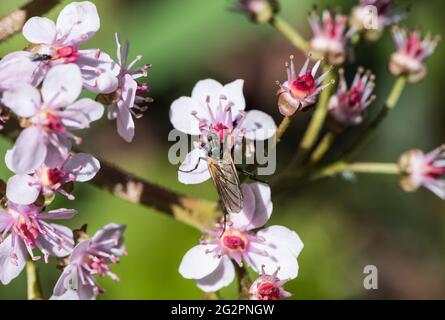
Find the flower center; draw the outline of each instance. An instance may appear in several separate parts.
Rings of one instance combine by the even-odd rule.
[[[434,165],[434,163],[428,164],[426,176],[436,179],[444,175],[445,173],[445,167],[442,167]]]
[[[96,274],[100,276],[100,277],[104,277],[106,275],[111,271],[109,267],[105,262],[103,258],[94,257],[89,264],[89,268],[90,267],[92,271],[91,272],[92,274]]]
[[[41,122],[44,128],[48,131],[60,133],[65,131],[65,127],[61,121],[61,119],[50,110],[47,109],[39,113],[39,119]]]
[[[54,56],[54,59],[62,59],[64,64],[65,62],[66,64],[75,62],[80,56],[76,47],[72,46],[66,46],[56,50],[56,52]]]
[[[361,86],[356,86],[352,88],[351,89],[347,95],[348,101],[348,105],[352,107],[353,107],[359,104],[362,96],[362,91]]]
[[[18,235],[22,238],[26,245],[33,247],[37,246],[36,245],[36,240],[39,234],[38,229],[30,222],[20,221],[16,227],[16,231]],[[23,221],[23,218],[19,219]]]
[[[298,77],[291,85],[290,89],[292,94],[295,98],[300,99],[305,97],[311,94],[315,88],[315,80],[310,71],[307,72],[307,73],[303,75]]]
[[[211,130],[218,135],[220,141],[224,141],[224,137],[225,131],[231,129],[223,123],[216,123],[218,124],[214,124],[211,126]]]
[[[62,171],[57,168],[44,168],[41,177],[42,184],[47,186],[56,184],[62,181],[62,180],[65,175]]]
[[[246,248],[248,240],[240,234],[229,234],[224,236],[223,237],[222,241],[224,246],[228,249],[234,251],[238,251],[243,252]]]
[[[276,285],[272,283],[268,282],[265,282],[260,285],[258,289],[258,296],[259,296],[261,300],[280,300],[280,288]]]

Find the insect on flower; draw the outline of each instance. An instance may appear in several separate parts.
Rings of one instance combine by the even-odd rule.
[[[232,139],[231,135],[226,135],[224,143],[220,141],[218,135],[210,131],[203,139],[201,146],[206,152],[206,157],[200,157],[193,169],[187,171],[181,170],[180,171],[185,173],[193,171],[197,169],[201,161],[206,161],[208,165],[208,169],[214,184],[220,197],[225,214],[228,212],[237,213],[241,211],[243,203],[243,197],[240,186],[240,182],[232,156],[227,144]]]

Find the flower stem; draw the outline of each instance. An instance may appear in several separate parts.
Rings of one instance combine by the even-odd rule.
[[[303,52],[307,52],[309,48],[309,46],[306,40],[287,22],[282,18],[276,15],[271,19],[270,23],[273,27],[285,36],[295,47]]]
[[[312,166],[316,164],[323,158],[326,153],[330,148],[334,142],[336,138],[336,134],[332,132],[327,132],[323,137],[321,141],[316,148],[312,154],[309,162]]]
[[[328,103],[332,88],[332,85],[326,88],[321,94],[312,118],[306,131],[301,141],[298,149],[294,159],[291,164],[292,167],[298,165],[306,159],[307,155],[315,143],[323,126],[327,114],[328,108]],[[331,72],[328,76],[326,81],[333,81],[333,75]],[[323,68],[324,72],[328,71],[330,67],[325,65]]]
[[[249,289],[251,285],[251,281],[249,276],[245,268],[242,266],[235,265],[236,273],[237,271],[237,276],[239,287],[239,300],[245,300],[249,298]]]
[[[278,143],[280,142],[283,135],[286,131],[290,125],[292,120],[292,117],[288,116],[284,116],[280,124],[277,129],[276,134],[276,142]]]
[[[347,171],[352,172],[359,173],[382,174],[393,175],[397,175],[401,173],[400,169],[396,163],[379,163],[361,162],[351,163],[341,162],[337,162],[333,164],[322,169],[314,174],[311,178],[311,180],[321,179],[320,178],[333,176],[339,173]]]
[[[26,262],[27,285],[27,294],[28,300],[42,300],[43,298],[41,291],[41,287],[36,267],[34,261],[33,261],[29,258]]]

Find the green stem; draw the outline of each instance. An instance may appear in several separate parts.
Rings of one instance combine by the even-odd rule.
[[[323,126],[328,110],[328,103],[332,88],[332,85],[326,88],[320,95],[319,100],[310,123],[301,141],[295,157],[291,165],[293,166],[298,165],[306,159],[307,155],[315,143]],[[331,73],[327,76],[327,81],[333,81],[333,74]],[[323,68],[323,72],[327,72],[330,67],[325,65]]]
[[[283,135],[286,131],[290,125],[292,120],[292,117],[288,116],[284,116],[280,124],[277,129],[276,134],[276,142],[278,143],[280,142]]]
[[[281,33],[298,49],[304,52],[307,52],[309,48],[309,44],[308,43],[291,25],[282,18],[278,16],[275,16],[271,19],[270,24]]]
[[[382,174],[393,175],[397,175],[401,173],[400,169],[396,163],[374,163],[364,162],[348,163],[341,161],[333,164],[322,169],[311,177],[311,180],[315,180],[320,178],[333,176],[339,173],[347,171],[352,172],[359,173]]]
[[[332,132],[327,132],[322,139],[312,154],[310,160],[310,165],[314,165],[318,163],[324,156],[326,153],[330,148],[334,142],[336,138],[336,134]]]
[[[28,300],[41,300],[43,299],[41,291],[41,287],[36,267],[34,261],[30,260],[29,258],[26,262],[27,285],[27,294]]]
[[[237,276],[239,287],[239,300],[245,300],[249,299],[249,289],[252,283],[248,274],[245,268],[237,265],[234,267],[236,268]]]

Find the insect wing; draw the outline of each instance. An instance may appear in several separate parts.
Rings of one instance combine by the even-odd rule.
[[[232,158],[229,151],[225,151],[223,155],[223,159],[217,160],[209,158],[208,161],[208,168],[221,200],[227,211],[235,213],[240,212],[243,206],[243,196],[241,191],[239,178]]]

